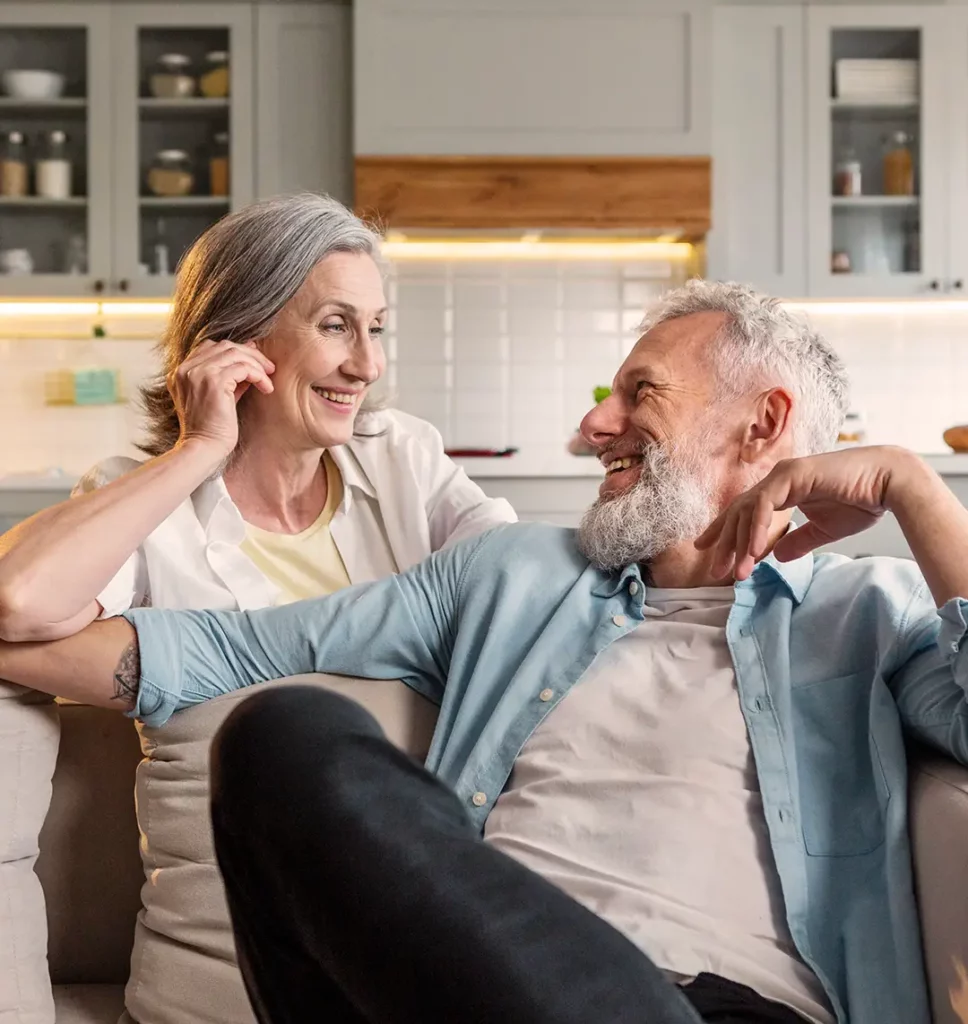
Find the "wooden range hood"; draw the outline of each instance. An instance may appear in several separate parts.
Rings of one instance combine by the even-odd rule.
[[[711,160],[707,157],[674,157],[358,156],[355,162],[355,206],[358,213],[388,229],[459,229],[479,231],[517,229],[563,229],[632,231],[646,235],[673,234],[684,241],[701,239],[711,227]]]

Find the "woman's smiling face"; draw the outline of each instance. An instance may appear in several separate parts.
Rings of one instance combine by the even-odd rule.
[[[376,263],[368,254],[336,252],[325,257],[311,271],[293,297],[285,304],[268,335],[258,346],[277,367],[272,375],[273,391],[269,396],[254,392],[248,400],[251,428],[272,434],[288,447],[315,449],[344,444],[352,437],[355,419],[367,390],[384,372],[386,361],[382,340],[387,313],[382,279]]]

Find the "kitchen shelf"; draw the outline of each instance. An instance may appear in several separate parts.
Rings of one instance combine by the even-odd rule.
[[[831,100],[831,109],[834,117],[860,116],[879,119],[895,119],[899,117],[916,117],[920,114],[921,105],[919,101],[902,102],[890,101],[861,101],[835,98]]]
[[[216,207],[227,207],[230,203],[230,196],[219,196],[189,195],[173,197],[141,196],[139,200],[140,205],[145,208],[184,208],[188,209],[197,208],[202,209]]]
[[[87,98],[70,97],[46,100],[30,100],[6,96],[0,96],[0,113],[4,113],[61,114],[73,111],[84,111],[87,107]]]
[[[191,97],[182,99],[140,98],[138,102],[140,111],[146,115],[154,115],[167,118],[179,118],[189,116],[195,116],[206,117],[215,114],[226,114],[230,108],[230,100],[226,98]]]
[[[835,196],[831,197],[832,205],[836,208],[894,208],[899,207],[904,208],[917,206],[920,202],[920,196],[868,196]]]
[[[25,209],[38,208],[44,209],[63,208],[79,208],[87,205],[87,197],[77,196],[72,196],[66,199],[58,199],[36,196],[14,197],[0,196],[0,208],[5,209],[21,208]]]

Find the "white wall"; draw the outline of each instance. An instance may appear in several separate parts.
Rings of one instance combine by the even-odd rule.
[[[421,263],[398,264],[388,283],[393,313],[387,343],[390,358],[389,383],[396,389],[399,406],[436,423],[450,446],[519,446],[534,464],[561,459],[564,445],[591,402],[591,388],[607,382],[634,339],[632,329],[646,302],[672,281],[667,277],[646,276],[662,269],[641,264]],[[968,422],[968,303],[958,308],[906,305],[846,313],[824,304],[811,314],[848,362],[857,405],[867,414],[871,442],[900,443],[923,453],[946,452],[941,435],[946,426]],[[154,367],[151,340],[125,340],[123,335],[157,333],[158,324],[107,324],[110,338],[90,341],[11,337],[25,325],[3,318],[0,333],[0,473],[31,471],[57,465],[75,474],[106,455],[127,451],[137,434],[137,412],[130,406],[75,408],[43,405],[43,375],[53,367],[120,367],[128,395]],[[51,324],[51,337],[64,336],[66,327]],[[87,323],[75,322],[71,333],[89,330]]]

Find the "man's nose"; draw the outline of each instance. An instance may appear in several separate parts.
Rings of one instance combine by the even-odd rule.
[[[613,393],[595,406],[585,415],[579,428],[582,436],[590,444],[598,448],[604,448],[623,433],[625,428],[625,417],[622,411],[620,398]]]

